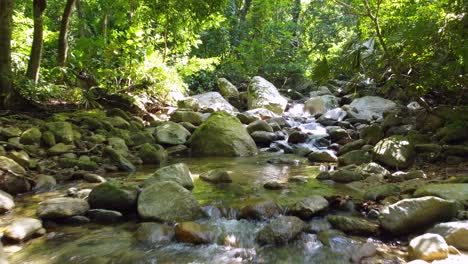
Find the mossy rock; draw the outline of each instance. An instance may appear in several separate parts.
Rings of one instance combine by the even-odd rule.
[[[137,187],[131,186],[124,186],[120,184],[113,182],[107,182],[99,185],[92,189],[91,193],[89,195],[88,201],[91,208],[114,210],[124,213],[134,211],[136,207],[138,192]]]
[[[20,138],[20,142],[21,144],[30,145],[39,145],[41,141],[41,137],[42,135],[41,131],[37,128],[36,127],[32,127],[23,132],[23,133]]]
[[[59,142],[66,144],[73,142],[74,138],[74,133],[73,128],[71,123],[63,121],[60,121],[56,122],[52,122],[46,123],[46,125],[47,129],[53,133],[54,133],[56,141]]]
[[[81,170],[94,171],[98,169],[98,166],[94,161],[88,160],[73,159],[67,158],[60,158],[58,162],[59,167],[64,168],[72,168],[76,167]]]
[[[223,111],[213,113],[201,126],[196,129],[189,141],[193,154],[201,156],[249,156],[258,154],[256,144],[240,121],[235,117]]]
[[[50,131],[44,131],[46,132],[42,133],[42,140],[46,146],[51,147],[55,145],[56,145],[56,141],[54,133]]]
[[[154,145],[147,143],[146,143],[140,146],[139,147],[138,153],[138,157],[141,158],[144,164],[159,164],[165,162],[167,159],[168,155],[164,148],[162,146],[158,145]]]

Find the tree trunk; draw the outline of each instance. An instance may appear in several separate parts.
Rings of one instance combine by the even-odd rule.
[[[46,7],[46,0],[34,0],[33,3],[34,28],[32,47],[27,71],[26,76],[30,79],[35,83],[38,81],[40,65],[41,58],[42,54],[43,38],[43,13]]]
[[[79,35],[81,38],[85,37],[85,29],[83,25],[85,25],[84,16],[84,15],[81,8],[80,0],[76,0],[76,4],[75,4],[79,21],[80,21],[79,31]]]
[[[59,36],[58,43],[58,66],[63,68],[66,64],[68,48],[67,33],[68,33],[69,21],[73,8],[74,5],[76,0],[67,0],[67,1],[62,18]]]
[[[9,105],[8,99],[12,89],[11,62],[11,44],[12,26],[13,4],[14,0],[0,0],[0,64],[0,108],[5,108],[5,106]]]
[[[102,33],[105,45],[106,43],[107,45],[107,34],[108,20],[108,16],[106,13],[103,18],[102,27]]]
[[[246,21],[246,17],[249,10],[251,6],[252,0],[245,0],[244,5],[239,14],[240,16],[240,22],[242,23]]]

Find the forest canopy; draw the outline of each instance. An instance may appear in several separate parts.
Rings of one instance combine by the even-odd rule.
[[[1,0],[0,81],[3,102],[10,100],[13,92],[33,101],[63,100],[87,105],[92,101],[91,90],[98,87],[111,92],[143,94],[166,99],[174,92],[191,93],[214,90],[217,78],[224,77],[241,86],[252,76],[261,75],[281,88],[295,90],[309,84],[320,85],[334,79],[347,79],[358,88],[361,82],[374,83],[380,92],[391,94],[403,93],[407,96],[419,96],[426,93],[443,94],[466,89],[468,47],[466,43],[468,22],[466,1],[458,0],[188,0],[181,1],[168,0],[45,0],[23,1]]]

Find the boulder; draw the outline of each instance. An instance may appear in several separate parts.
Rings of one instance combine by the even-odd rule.
[[[131,212],[135,210],[137,201],[138,191],[137,187],[128,186],[124,186],[120,184],[113,182],[107,182],[99,185],[93,188],[89,195],[88,200],[91,208],[113,210],[125,213]]]
[[[255,143],[261,146],[269,146],[271,142],[273,142],[277,137],[275,133],[263,131],[256,131],[250,134]]]
[[[339,155],[343,155],[348,152],[353,150],[357,150],[362,149],[360,148],[366,144],[366,143],[363,139],[359,139],[359,140],[354,141],[347,144],[341,147],[338,152]]]
[[[129,150],[127,145],[124,139],[117,137],[111,137],[107,139],[108,143],[109,146],[116,151],[121,155],[125,157],[126,157],[128,156],[128,152]]]
[[[203,122],[203,115],[197,112],[185,110],[178,110],[171,114],[170,121],[178,123],[185,122],[191,123],[192,124],[196,126],[201,125]]]
[[[248,88],[248,109],[265,108],[277,114],[282,114],[286,107],[287,103],[287,99],[280,95],[277,89],[274,85],[263,78],[259,76],[254,76],[251,81]]]
[[[2,156],[0,156],[0,169],[4,171],[8,172],[16,176],[21,176],[26,174],[26,170],[20,165],[15,161],[9,158]]]
[[[279,215],[282,211],[278,204],[271,200],[265,200],[267,201],[262,201],[251,204],[246,206],[241,209],[240,214],[240,218],[258,220],[265,220]]]
[[[35,127],[33,127],[23,132],[20,138],[20,142],[21,144],[30,145],[40,145],[42,135],[41,131],[37,128]]]
[[[136,170],[135,166],[126,158],[121,154],[112,148],[110,147],[105,147],[103,151],[103,156],[107,157],[121,170],[127,172],[132,172]]]
[[[151,144],[155,143],[155,139],[152,133],[153,131],[152,132],[148,131],[138,131],[140,132],[132,133],[131,138],[131,142],[133,146],[138,146],[147,143]]]
[[[293,144],[303,143],[307,141],[309,139],[309,135],[306,133],[299,131],[293,131],[289,136],[287,142]]]
[[[18,137],[21,135],[22,131],[22,130],[17,127],[3,127],[1,128],[0,129],[0,135],[7,139],[10,138],[14,137]]]
[[[32,218],[17,218],[12,223],[7,226],[3,232],[5,237],[11,239],[15,241],[21,241],[29,238],[38,232],[42,230],[42,223],[40,220]]]
[[[237,88],[230,82],[225,78],[218,78],[217,82],[218,86],[218,88],[222,96],[226,98],[238,97],[239,96],[239,92]]]
[[[158,164],[163,163],[167,160],[168,156],[167,152],[162,146],[158,145],[154,145],[147,143],[144,144],[139,146],[139,148],[137,156],[142,160],[144,164]]]
[[[266,121],[262,120],[258,120],[251,123],[247,126],[247,132],[250,134],[256,131],[263,131],[270,132],[274,132],[273,129]]]
[[[56,143],[55,134],[50,131],[44,131],[46,132],[42,133],[42,140],[47,147],[51,147],[55,145],[56,145]]]
[[[178,163],[167,166],[163,167],[155,171],[149,178],[144,181],[143,186],[145,187],[150,185],[156,182],[163,181],[172,181],[177,183],[189,190],[193,190],[194,186],[193,178],[188,166],[184,163]]]
[[[412,144],[403,136],[396,135],[379,141],[373,150],[373,159],[379,162],[384,165],[392,168],[403,169],[409,167],[413,163],[415,156],[415,152]]]
[[[362,180],[365,177],[360,173],[355,171],[356,167],[352,165],[350,165],[341,168],[337,170],[330,172],[330,176],[332,180],[336,182],[345,183]]]
[[[382,184],[384,185],[380,185],[373,187],[365,192],[364,197],[364,199],[369,200],[380,200],[390,196],[399,196],[401,191],[399,187],[393,184]]]
[[[347,131],[344,129],[338,126],[330,126],[326,128],[332,142],[341,142],[341,140],[351,139]]]
[[[360,139],[364,140],[365,144],[375,145],[377,143],[383,138],[385,137],[384,132],[380,126],[376,124],[373,124],[360,129],[359,133]]]
[[[0,214],[9,211],[13,209],[15,205],[13,197],[9,194],[1,190],[0,191]]]
[[[438,222],[449,220],[457,214],[457,206],[455,202],[446,200],[431,196],[427,196],[425,197],[408,199],[404,199],[398,202],[385,207],[381,212],[380,222],[383,229],[393,234],[405,234],[413,232],[419,229]]]
[[[308,160],[311,162],[335,162],[337,161],[337,157],[331,151],[325,150],[320,150],[318,151],[314,151],[308,155]]]
[[[175,182],[171,181],[163,181],[161,182],[157,182],[149,186],[144,188],[138,198],[138,212],[141,218],[145,220],[152,220],[168,222],[175,222],[195,220],[203,216],[203,214],[198,204],[198,203],[189,191]]]
[[[181,109],[189,109],[194,111],[198,111],[201,107],[200,102],[196,99],[192,97],[187,97],[177,101],[177,107]]]
[[[68,122],[63,121],[60,121],[56,122],[52,122],[46,123],[46,128],[54,134],[56,142],[60,142],[65,144],[69,144],[73,142],[74,138],[74,134],[72,126],[72,124]]]
[[[190,136],[190,132],[181,125],[170,121],[165,122],[157,127],[154,133],[155,138],[158,143],[163,144],[172,145],[176,145],[185,144],[187,140]]]
[[[383,113],[388,112],[397,108],[397,104],[390,100],[375,96],[366,96],[353,100],[350,106],[356,110],[350,111],[348,112],[352,117],[364,119],[368,120],[379,119],[383,118]]]
[[[145,222],[140,224],[136,232],[135,236],[138,241],[148,245],[154,245],[166,242],[170,242],[173,238],[175,234],[173,228],[163,224],[152,222]]]
[[[93,171],[97,170],[98,169],[98,165],[94,161],[82,159],[70,158],[62,158],[58,160],[58,166],[61,168],[76,168],[80,170]]]
[[[468,221],[457,221],[453,222],[449,222],[437,224],[426,232],[430,233],[437,234],[442,236],[449,245],[453,246],[457,249],[467,251],[468,249]]]
[[[410,241],[408,249],[408,255],[411,260],[418,259],[427,260],[425,261],[430,261],[447,258],[449,254],[449,247],[443,237],[437,234],[428,233],[423,235],[415,237]]]
[[[232,113],[233,112],[238,112],[238,110],[234,107],[225,99],[217,92],[209,92],[207,93],[201,94],[193,96],[193,98],[197,100],[201,108],[214,111],[224,111]]]
[[[261,244],[284,244],[294,239],[301,234],[305,227],[305,223],[300,219],[294,216],[281,216],[273,220],[262,229],[258,232],[256,240]]]
[[[228,183],[232,182],[232,180],[228,172],[224,169],[214,169],[200,175],[200,179],[201,179],[208,182],[217,183]]]
[[[183,243],[200,244],[209,244],[213,239],[207,227],[194,222],[183,222],[177,224],[175,228],[175,236],[176,240]]]
[[[338,165],[343,166],[354,164],[356,165],[360,165],[365,163],[369,163],[371,160],[371,156],[369,152],[361,150],[352,150],[354,151],[350,151],[343,155],[339,157],[338,158]]]
[[[459,201],[463,203],[468,201],[468,183],[452,183],[448,184],[429,184],[418,188],[414,194],[415,197],[434,196],[449,200],[455,200]]]
[[[312,114],[323,114],[329,111],[339,107],[339,103],[337,98],[335,96],[331,95],[324,95],[320,96],[312,97],[304,103],[304,111],[309,113]]]
[[[329,215],[327,219],[333,227],[346,233],[356,235],[375,235],[379,233],[379,224],[370,221],[363,218],[351,216]]]
[[[329,204],[327,200],[323,197],[318,195],[314,195],[309,197],[308,197],[301,200],[296,203],[289,208],[288,212],[292,215],[296,216],[304,220],[308,220],[309,219],[316,214],[328,208]]]
[[[257,148],[253,140],[245,128],[236,117],[232,116],[225,112],[215,112],[195,131],[189,141],[193,154],[204,156],[249,156],[257,154]]]
[[[75,198],[52,198],[54,199],[49,199],[42,202],[37,209],[36,213],[40,218],[45,219],[61,219],[77,215],[82,215],[88,211],[89,207],[88,203],[84,200]]]
[[[363,175],[363,179],[373,175],[377,175],[379,179],[380,178],[383,179],[390,176],[391,175],[389,171],[382,166],[376,163],[373,162],[369,163],[362,164],[355,169],[356,172]]]

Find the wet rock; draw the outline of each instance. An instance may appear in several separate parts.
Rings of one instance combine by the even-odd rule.
[[[256,131],[250,134],[255,143],[261,146],[269,146],[271,142],[273,142],[277,137],[275,133],[263,131]]]
[[[339,105],[338,100],[335,96],[331,95],[324,95],[320,96],[312,97],[304,103],[304,111],[308,112],[312,114],[323,114],[329,111],[338,107]]]
[[[40,130],[37,128],[33,127],[23,132],[20,138],[20,142],[21,144],[30,145],[40,145],[42,134]]]
[[[337,157],[332,152],[324,150],[319,150],[321,151],[315,151],[309,154],[308,156],[308,160],[311,162],[335,162],[337,161]]]
[[[49,191],[53,189],[56,185],[57,183],[55,178],[51,176],[46,175],[43,175],[39,176],[33,189],[35,191],[41,191],[39,192],[45,191]]]
[[[399,187],[393,184],[383,184],[372,188],[366,191],[364,195],[364,199],[369,200],[380,200],[385,198],[389,196],[399,196],[399,195],[401,191]]]
[[[121,154],[112,148],[110,147],[105,147],[103,151],[103,156],[108,157],[120,170],[128,172],[132,172],[136,170],[135,166],[126,158]]]
[[[169,155],[173,156],[184,155],[188,153],[189,152],[189,148],[187,146],[183,145],[177,145],[167,148],[166,150],[168,154]]]
[[[288,210],[289,214],[296,216],[304,220],[308,220],[309,219],[316,214],[328,208],[329,204],[327,200],[321,196],[317,195],[314,195],[303,199],[291,206]]]
[[[159,144],[176,145],[185,144],[187,140],[190,136],[190,132],[181,125],[170,121],[168,121],[158,126],[155,131],[154,134],[156,140]]]
[[[75,198],[83,199],[83,200],[87,199],[89,195],[92,190],[93,189],[85,189],[79,190],[79,189],[75,187],[70,187],[72,188],[67,189],[67,196],[69,196]]]
[[[7,226],[3,232],[5,237],[11,239],[15,241],[21,241],[29,238],[35,234],[41,231],[42,227],[42,223],[40,220],[32,218],[17,218],[12,223]]]
[[[372,242],[368,241],[360,247],[357,251],[353,253],[351,259],[353,262],[354,263],[361,263],[361,261],[365,258],[370,257],[376,254],[377,254],[377,246]]]
[[[303,143],[307,141],[309,137],[310,136],[306,133],[299,131],[294,131],[289,135],[288,139],[288,143],[293,144]]]
[[[6,174],[2,176],[3,178],[1,182],[0,180],[0,190],[2,190],[12,195],[14,195],[27,192],[31,190],[31,184],[29,180],[23,176],[16,176],[10,173]]]
[[[188,167],[184,162],[175,164],[163,167],[155,171],[152,176],[145,180],[142,186],[148,186],[156,182],[163,181],[173,181],[179,184],[189,190],[192,190],[194,187],[193,178],[191,173]]]
[[[136,232],[135,236],[138,241],[148,245],[154,245],[166,242],[170,242],[173,238],[175,234],[174,229],[166,225],[158,223],[152,222],[145,222],[140,224]]]
[[[257,241],[261,244],[284,244],[296,238],[303,231],[305,227],[305,223],[300,219],[296,217],[292,216],[281,216],[273,220],[262,229],[261,229],[257,235]]]
[[[251,134],[256,131],[260,131],[273,132],[273,129],[266,121],[262,120],[258,120],[251,123],[247,126],[247,131],[250,135]]]
[[[158,145],[153,145],[148,143],[144,143],[146,144],[140,145],[138,152],[138,157],[141,158],[144,164],[159,164],[165,162],[167,159],[168,155],[166,151],[162,146]]]
[[[78,226],[87,224],[91,222],[91,221],[88,217],[80,215],[75,216],[69,217],[64,219],[63,222],[64,223],[68,225]]]
[[[93,222],[101,224],[112,224],[117,223],[123,221],[123,216],[121,212],[111,210],[101,209],[92,209],[87,212],[87,215]]]
[[[279,190],[286,189],[287,187],[287,183],[275,180],[271,180],[273,181],[269,181],[265,183],[264,183],[263,187],[266,189],[273,190]]]
[[[4,171],[6,171],[16,176],[26,175],[26,170],[19,164],[15,161],[9,158],[2,156],[0,156],[0,169]]]
[[[389,177],[389,181],[394,182],[401,182],[407,180],[418,179],[423,179],[427,178],[425,173],[421,170],[411,170],[407,172],[399,171],[395,172]]]
[[[238,110],[234,107],[227,101],[217,92],[210,92],[206,93],[193,96],[194,99],[198,100],[200,107],[206,110],[217,111],[224,111],[232,113],[233,112],[237,112]]]
[[[354,151],[350,151],[343,155],[339,157],[338,158],[338,165],[341,166],[352,165],[350,164],[360,165],[365,163],[369,163],[371,160],[371,156],[369,152],[361,150],[352,150]]]
[[[416,259],[420,259],[430,261],[447,258],[449,253],[449,247],[441,235],[428,233],[414,238],[410,241],[408,249],[409,258],[412,260]]]
[[[89,210],[89,206],[87,202],[81,199],[73,198],[52,198],[54,199],[49,199],[42,202],[37,209],[36,213],[40,218],[45,219],[58,219],[65,218],[77,215],[81,215]]]
[[[379,162],[389,167],[403,169],[409,167],[412,163],[415,157],[415,153],[412,145],[405,137],[396,135],[382,140],[377,143],[373,150],[373,158]]]
[[[462,202],[468,201],[468,183],[454,183],[452,184],[429,184],[418,188],[414,194],[415,197],[434,196],[449,200],[456,200]]]
[[[361,139],[354,141],[347,144],[341,147],[338,152],[338,155],[344,155],[344,154],[353,150],[357,150],[362,149],[360,148],[366,144],[365,140]]]
[[[338,142],[344,139],[348,139],[350,138],[348,132],[344,129],[340,127],[336,126],[330,126],[326,128],[332,142]]]
[[[107,182],[99,185],[93,188],[89,195],[88,200],[91,208],[104,209],[113,210],[125,213],[133,211],[136,207],[138,192],[137,187],[128,186],[124,186],[114,182]]]
[[[1,190],[0,191],[0,214],[9,211],[13,209],[15,205],[13,197],[9,194]]]
[[[237,118],[232,116],[225,112],[215,112],[195,131],[190,139],[190,144],[193,154],[197,155],[214,156],[249,156],[257,154],[257,148],[254,141]]]
[[[292,182],[301,183],[307,183],[309,181],[307,177],[303,176],[293,176],[289,178],[288,181]]]
[[[398,202],[385,207],[381,212],[380,222],[383,229],[393,234],[406,234],[412,232],[429,225],[439,222],[449,220],[456,215],[457,209],[457,205],[453,202],[430,196],[408,199],[404,199]]]
[[[383,113],[388,112],[392,110],[397,108],[397,104],[392,101],[380,97],[374,96],[367,96],[359,98],[352,101],[350,106],[357,111],[349,111],[348,114],[356,118],[360,118],[368,120],[378,119],[383,118]]]
[[[83,179],[88,182],[91,183],[103,183],[107,181],[105,178],[97,174],[90,173],[86,173],[83,175]]]
[[[63,121],[59,121],[57,122],[52,122],[46,123],[46,127],[49,131],[53,133],[56,141],[61,143],[68,144],[72,143],[74,139],[74,134],[73,129],[71,123]]]
[[[468,221],[457,221],[453,222],[449,222],[437,224],[426,232],[430,233],[437,234],[442,236],[448,244],[455,247],[460,250],[468,250]]]
[[[347,112],[343,110],[340,108],[333,108],[335,109],[329,110],[321,116],[320,117],[318,120],[318,121],[326,119],[330,120],[341,121],[347,116]]]
[[[370,221],[363,218],[351,216],[330,215],[326,217],[330,224],[335,228],[349,234],[360,235],[375,235],[379,233],[379,225],[376,223]]]
[[[230,82],[225,78],[218,78],[217,82],[218,86],[218,90],[219,89],[222,96],[226,98],[237,97],[239,96],[239,92],[237,88]]]
[[[176,123],[187,122],[192,124],[196,126],[201,125],[203,122],[203,118],[201,114],[197,112],[190,111],[184,110],[177,110],[171,115],[170,120],[171,121]]]
[[[345,183],[362,180],[363,179],[363,175],[355,171],[356,167],[352,165],[349,165],[332,172],[330,172],[330,176],[332,180],[336,182]]]
[[[212,242],[212,236],[209,231],[207,227],[201,225],[194,222],[183,222],[177,224],[175,228],[175,237],[177,241],[185,243],[198,244],[208,244]]]
[[[242,124],[247,124],[247,125],[255,121],[259,120],[259,119],[256,115],[246,112],[242,112],[244,113],[239,113],[235,116],[241,121]]]
[[[258,220],[263,220],[278,216],[282,211],[278,204],[271,200],[265,200],[267,201],[263,201],[248,205],[242,208],[240,212],[240,218]]]
[[[384,139],[384,133],[380,126],[376,124],[372,125],[370,125],[360,129],[359,133],[360,139],[365,140],[363,141],[367,144],[374,145],[379,142],[383,137]]]
[[[214,169],[216,170],[211,170],[207,172],[200,175],[200,179],[201,179],[208,182],[217,183],[228,183],[232,182],[232,180],[228,172],[224,169]]]
[[[26,151],[20,150],[22,151],[12,151],[8,153],[8,158],[10,158],[15,161],[23,167],[25,168],[29,168],[32,162],[32,160],[29,155]]]
[[[280,94],[274,85],[263,78],[259,76],[254,76],[251,80],[250,84],[248,88],[248,109],[265,108],[277,114],[282,114],[285,109],[287,104],[287,99],[280,95]]]
[[[197,202],[189,191],[177,183],[170,181],[161,181],[144,188],[138,198],[138,214],[145,220],[152,220],[170,222],[188,221],[197,219],[203,216],[202,212]]]

